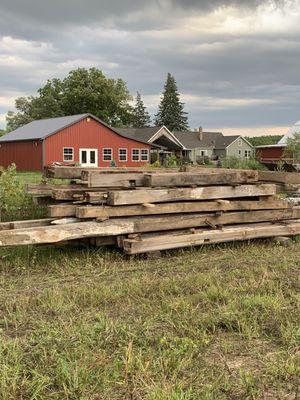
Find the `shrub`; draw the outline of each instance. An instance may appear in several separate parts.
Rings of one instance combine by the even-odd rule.
[[[19,220],[42,217],[44,213],[44,209],[35,205],[31,197],[25,192],[24,187],[17,174],[16,166],[13,164],[5,170],[1,170],[0,175],[0,221]]]
[[[265,168],[261,163],[254,158],[241,158],[234,156],[230,156],[232,157],[227,157],[226,159],[222,160],[222,167],[232,169],[243,169],[260,170],[264,170]]]
[[[173,168],[178,166],[178,160],[176,156],[174,155],[169,155],[171,156],[167,156],[166,160],[165,165],[167,168]]]

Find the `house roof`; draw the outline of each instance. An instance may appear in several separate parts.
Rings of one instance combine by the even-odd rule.
[[[216,149],[220,150],[225,149],[236,140],[241,136],[238,135],[233,135],[229,136],[225,136],[219,137],[216,143]]]
[[[127,128],[129,127],[121,128],[112,128],[116,131],[121,135],[128,138],[146,143],[152,138],[152,136],[156,134],[162,127],[160,126],[153,126],[155,127],[135,128]]]
[[[219,137],[223,137],[222,133],[218,132],[203,132],[203,137],[201,141],[199,138],[199,132],[185,131],[174,131],[173,133],[178,140],[184,145],[185,149],[193,149],[201,147],[203,147],[207,148],[207,147],[211,148],[215,147],[215,144]]]
[[[41,140],[58,132],[88,117],[92,118],[108,128],[120,136],[124,137],[143,143],[148,143],[141,138],[124,135],[119,128],[113,128],[104,122],[100,119],[88,113],[75,115],[44,119],[33,121],[19,128],[0,137],[0,142],[24,141],[29,140]]]

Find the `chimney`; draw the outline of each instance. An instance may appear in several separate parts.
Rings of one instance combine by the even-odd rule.
[[[198,132],[198,137],[201,142],[203,139],[203,128],[201,127],[199,127]]]

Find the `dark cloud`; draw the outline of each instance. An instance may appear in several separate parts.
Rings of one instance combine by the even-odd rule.
[[[282,8],[286,1],[206,0],[157,0],[153,1],[135,0],[89,0],[85,2],[76,0],[53,0],[49,2],[29,0],[25,1],[0,0],[1,21],[0,28],[0,115],[13,107],[12,98],[21,94],[30,95],[49,78],[65,76],[68,71],[79,66],[98,66],[108,75],[125,79],[132,93],[140,89],[153,114],[167,73],[172,72],[176,77],[180,90],[184,95],[192,126],[240,126],[281,125],[289,124],[299,118],[300,88],[300,77],[298,65],[300,54],[300,32],[292,26],[288,30],[278,26],[262,28],[256,27],[246,33],[243,27],[217,32],[214,28],[197,31],[197,26],[188,31],[189,19],[207,15],[214,10],[221,10],[232,5],[237,7],[243,15],[255,15],[255,8],[263,4]],[[295,11],[299,12],[299,1],[295,0]]]

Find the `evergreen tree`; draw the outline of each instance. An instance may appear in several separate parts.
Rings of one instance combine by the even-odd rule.
[[[170,73],[168,73],[166,82],[164,88],[164,90],[156,117],[155,123],[159,126],[165,125],[168,129],[172,131],[174,130],[183,131],[188,129],[188,119],[187,114],[184,110],[184,103],[180,102],[180,97],[175,79]]]
[[[149,114],[147,111],[143,101],[139,92],[137,92],[136,101],[135,108],[134,106],[133,113],[133,121],[132,123],[133,127],[137,128],[141,128],[150,126],[151,122],[151,119]]]

